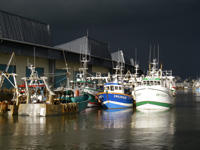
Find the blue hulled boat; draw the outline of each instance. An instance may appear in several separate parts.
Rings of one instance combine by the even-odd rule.
[[[102,104],[102,106],[106,109],[126,108],[134,107],[133,106],[133,99],[128,89],[125,89],[123,85],[119,83],[113,83],[109,82],[111,83],[105,83],[104,86],[104,92],[98,93],[97,95]]]

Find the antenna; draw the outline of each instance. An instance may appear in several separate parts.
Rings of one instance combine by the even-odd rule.
[[[158,45],[158,57],[157,55],[158,59],[158,65],[159,63],[159,42]]]
[[[151,63],[151,56],[152,46],[150,42],[149,51],[149,63]]]
[[[64,60],[65,64],[67,73],[68,71],[68,65],[66,59],[64,49],[63,51]]]
[[[156,46],[154,42],[153,53],[153,59],[155,59]]]
[[[87,38],[89,35],[89,31],[87,27],[86,34]]]
[[[35,46],[34,49],[34,67],[36,67],[35,64]]]
[[[135,66],[137,63],[137,48],[135,48]]]
[[[69,74],[69,70],[68,65],[66,59],[65,53],[63,49],[64,63],[65,61],[66,71],[66,77],[67,83],[67,87],[69,87],[69,78],[70,78]]]

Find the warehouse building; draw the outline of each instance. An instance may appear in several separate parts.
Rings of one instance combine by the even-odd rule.
[[[64,55],[65,55],[69,67],[73,73],[73,76],[77,72],[80,66],[80,53],[86,53],[90,55],[91,59],[88,65],[88,70],[91,74],[95,74],[97,72],[106,73],[112,71],[113,64],[109,50],[108,44],[104,42],[99,41],[87,36],[84,36],[75,40],[62,44],[55,46],[52,45],[52,38],[50,25],[45,23],[40,22],[27,18],[6,12],[0,10],[0,70],[4,72],[12,52],[14,52],[15,56],[9,68],[9,72],[14,72],[19,75],[17,77],[18,84],[21,84],[22,82],[21,78],[30,74],[30,72],[28,68],[29,64],[35,64],[37,72],[41,75],[45,75],[49,77],[50,83],[55,85],[60,78],[58,76],[54,76],[55,74],[64,73],[66,67],[64,59]],[[133,67],[127,64],[127,68],[131,68]],[[6,84],[5,87],[10,87],[11,85]]]

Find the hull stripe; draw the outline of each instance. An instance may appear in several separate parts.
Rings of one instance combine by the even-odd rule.
[[[136,107],[141,105],[148,104],[156,105],[166,107],[171,107],[172,104],[159,102],[151,101],[143,101],[141,102],[136,102]]]
[[[133,103],[127,104],[128,103],[123,103],[112,101],[108,100],[110,101],[104,101],[103,104],[110,103],[119,105],[124,106],[131,106],[129,107],[133,106]]]
[[[108,92],[101,92],[96,94],[98,95],[96,96],[103,94],[117,94],[126,96],[131,97],[133,96],[127,94],[121,93]]]

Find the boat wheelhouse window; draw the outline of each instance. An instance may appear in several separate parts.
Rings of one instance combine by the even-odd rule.
[[[118,90],[120,88],[117,86],[115,86],[115,90]]]
[[[106,86],[105,89],[108,90],[109,90],[109,86]]]
[[[125,89],[124,92],[126,94],[131,95],[131,93],[130,89]]]
[[[110,90],[113,91],[114,91],[114,86],[110,86]]]

